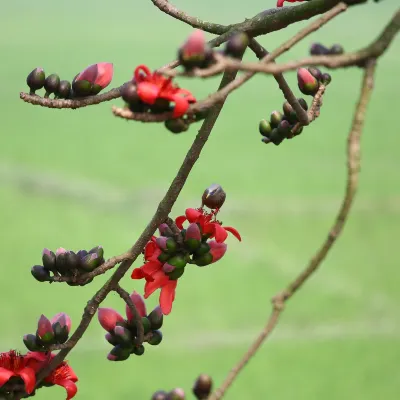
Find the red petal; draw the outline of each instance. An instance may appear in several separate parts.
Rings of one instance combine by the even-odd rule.
[[[153,280],[153,274],[160,270],[162,268],[162,264],[160,261],[156,260],[157,261],[150,261],[145,264],[141,267],[143,273],[146,280]]]
[[[145,285],[145,291],[144,298],[148,298],[152,293],[163,286],[169,281],[169,277],[161,270],[160,270],[153,275],[154,281],[150,282],[148,280]]]
[[[175,222],[177,226],[179,229],[183,229],[183,223],[188,219],[184,216],[178,216],[175,220]]]
[[[225,241],[228,235],[227,231],[219,224],[218,223],[214,223],[215,234],[215,238],[216,242],[221,243]]]
[[[76,78],[75,81],[83,80],[87,80],[89,82],[94,83],[95,80],[98,74],[98,68],[97,64],[92,64],[86,68],[81,72],[79,74]]]
[[[113,64],[111,63],[101,62],[97,64],[98,72],[94,83],[97,84],[103,89],[109,85],[113,77]]]
[[[151,257],[148,258],[149,261],[158,261],[158,257],[162,252],[162,250],[161,249],[157,247],[157,248],[154,252]]]
[[[199,218],[203,215],[202,212],[196,209],[191,208],[187,208],[189,209],[186,209],[185,214],[187,218],[190,223],[197,222],[198,218]]]
[[[146,245],[144,251],[144,256],[146,260],[150,258],[153,254],[156,249],[157,249],[157,245],[153,241],[149,241]]]
[[[145,317],[147,315],[146,311],[146,307],[143,299],[135,290],[130,296],[131,299],[134,304],[135,305],[138,312],[141,317]],[[126,313],[128,321],[131,321],[134,317],[133,313],[132,312],[128,305],[126,305]]]
[[[34,369],[33,369],[29,367],[26,367],[17,373],[21,377],[25,384],[25,389],[28,394],[32,393],[35,388],[36,382],[36,377]]]
[[[175,291],[177,284],[177,280],[172,280],[162,287],[159,300],[160,302],[161,309],[164,315],[168,315],[171,312],[172,308],[172,304],[174,300],[175,296]]]
[[[64,379],[66,380],[55,380],[54,383],[65,388],[67,392],[67,399],[65,400],[69,400],[75,396],[77,392],[77,386],[72,380],[68,380]]]
[[[203,234],[207,234],[212,236],[210,237],[213,237],[215,233],[215,226],[213,226],[217,224],[213,223],[204,222],[202,225]]]
[[[235,228],[231,227],[224,227],[225,230],[231,233],[240,241],[241,241],[241,237],[239,233]]]
[[[131,276],[132,279],[141,279],[145,277],[145,276],[142,270],[142,267],[138,267],[133,270]]]
[[[154,104],[159,95],[160,90],[158,86],[152,83],[148,82],[142,82],[137,85],[137,93],[140,98],[143,102],[151,105]]]
[[[183,97],[175,96],[174,96],[169,99],[175,103],[175,105],[173,111],[173,118],[178,118],[184,115],[188,109],[189,108],[189,104],[187,100]]]
[[[136,81],[136,83],[139,83],[143,81],[149,76],[151,75],[151,71],[149,69],[146,65],[140,65],[135,69],[134,73],[134,77]]]
[[[209,241],[208,243],[210,247],[210,252],[213,258],[212,259],[212,263],[216,262],[221,259],[224,255],[227,249],[227,245],[224,243],[217,243],[216,241],[212,240],[213,241]]]
[[[0,367],[0,387],[7,383],[9,379],[13,376],[15,376],[14,372],[2,367]]]

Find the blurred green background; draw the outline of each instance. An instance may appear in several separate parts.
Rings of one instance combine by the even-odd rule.
[[[192,29],[160,12],[150,1],[84,1],[16,0],[2,4],[0,19],[1,132],[0,153],[0,211],[2,270],[0,297],[2,307],[1,350],[16,348],[23,351],[22,334],[33,332],[41,312],[50,317],[61,310],[70,314],[76,327],[86,302],[107,277],[103,276],[84,288],[36,283],[30,274],[30,266],[40,263],[42,247],[90,248],[102,243],[108,257],[125,251],[134,242],[149,220],[178,168],[200,125],[193,125],[188,132],[174,137],[161,125],[122,121],[111,116],[111,104],[122,105],[121,99],[78,110],[52,110],[28,105],[19,100],[19,91],[26,91],[25,77],[35,66],[42,66],[48,74],[56,72],[64,79],[70,79],[89,64],[104,61],[115,63],[114,87],[129,80],[136,65],[144,63],[155,69],[175,58],[176,50]],[[321,117],[299,137],[278,147],[261,144],[257,122],[282,105],[283,99],[273,78],[259,75],[230,97],[202,155],[173,210],[173,216],[180,215],[186,207],[198,206],[201,193],[211,182],[219,182],[229,194],[220,217],[225,223],[236,227],[243,236],[242,244],[230,237],[229,250],[223,260],[209,268],[188,270],[179,283],[173,311],[166,319],[163,345],[147,348],[145,355],[118,364],[105,360],[110,347],[104,340],[104,332],[95,320],[68,359],[80,378],[78,397],[85,399],[149,399],[155,390],[180,386],[189,390],[198,373],[210,373],[218,385],[262,327],[270,310],[269,299],[301,270],[326,235],[343,195],[345,180],[345,146],[362,74],[358,68],[335,72],[325,98]],[[376,83],[363,136],[362,172],[358,197],[344,233],[321,269],[289,304],[276,331],[226,395],[226,399],[355,399],[398,398],[400,379],[399,257],[396,249],[400,232],[399,144],[398,128],[400,45],[398,40],[378,64]],[[304,57],[311,42],[342,43],[347,51],[358,49],[376,37],[399,3],[392,0],[355,7],[298,45],[281,60]],[[192,15],[226,24],[243,20],[276,3],[257,0],[240,3],[226,0],[198,2],[178,0],[174,3]],[[201,99],[217,88],[218,79],[200,80],[179,79]],[[260,39],[263,45],[272,50],[307,23],[302,23]],[[38,391],[38,399],[64,398],[61,387]],[[113,294],[103,304],[123,311],[125,305]],[[125,289],[143,291],[143,281],[123,280]],[[298,95],[295,73],[285,74]],[[156,305],[159,295],[149,298],[149,307]],[[255,60],[250,51],[245,58]]]

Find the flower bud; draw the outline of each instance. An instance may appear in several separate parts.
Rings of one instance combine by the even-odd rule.
[[[48,97],[51,93],[55,93],[58,91],[60,83],[60,79],[58,75],[56,74],[50,74],[46,79],[44,85],[44,87],[46,91],[46,93],[44,97]]]
[[[75,254],[77,254],[80,259],[81,259],[87,255],[89,253],[85,250],[80,250]]]
[[[281,121],[283,117],[283,114],[280,112],[276,110],[272,112],[270,116],[270,121],[273,128],[276,128],[279,124]],[[271,131],[271,133],[270,136],[272,133]]]
[[[151,330],[157,330],[161,328],[163,324],[163,314],[160,306],[157,306],[147,317],[149,321],[151,326]]]
[[[151,400],[166,400],[167,394],[167,392],[161,390],[156,392],[155,392],[152,396]]]
[[[211,392],[213,383],[212,379],[209,375],[203,374],[201,374],[197,379],[195,382],[192,390],[194,395],[195,395],[198,400],[202,400],[207,399]]]
[[[139,346],[134,346],[132,351],[131,349],[131,354],[134,354],[140,356],[144,354],[145,350],[144,346],[142,345],[137,345]]]
[[[161,253],[157,258],[159,261],[163,263],[164,262],[168,261],[168,260],[171,256],[171,254],[165,252],[161,252]]]
[[[185,400],[185,393],[183,389],[181,388],[176,388],[167,394],[167,396],[166,400]]]
[[[267,138],[268,137],[264,137],[260,140],[262,140],[262,142],[266,144],[271,143],[271,139]]]
[[[40,265],[36,265],[32,267],[31,272],[31,273],[36,280],[40,282],[51,281],[50,272],[42,266]]]
[[[298,119],[296,113],[290,103],[286,101],[283,105],[283,108],[284,114],[288,121],[289,121],[292,123],[298,122]]]
[[[322,73],[320,69],[316,67],[310,67],[306,69],[312,74],[310,75],[312,75],[318,80],[322,79],[321,78]]]
[[[287,138],[290,133],[291,127],[291,126],[290,122],[286,120],[282,120],[278,126],[277,130],[278,128],[279,133],[282,137]]]
[[[137,92],[136,85],[132,82],[127,82],[123,87],[121,91],[121,96],[124,101],[129,104],[136,104],[141,103],[140,97],[139,96]]]
[[[272,131],[272,128],[270,124],[267,120],[264,119],[260,121],[259,126],[259,130],[260,134],[266,137],[268,137]]]
[[[42,260],[44,268],[48,269],[46,270],[54,271],[55,268],[56,256],[53,252],[46,248],[45,248],[42,253]]]
[[[78,268],[80,260],[78,256],[72,251],[67,251],[69,252],[65,253],[65,259],[68,269],[71,270]]]
[[[50,322],[53,324],[59,323],[61,326],[62,327],[66,327],[68,332],[70,332],[71,328],[71,319],[67,314],[63,313],[58,313],[52,318]]]
[[[210,253],[212,256],[212,263],[213,263],[219,260],[223,257],[226,252],[227,248],[227,245],[224,243],[219,243],[214,240],[213,240],[209,242],[210,249]]]
[[[152,332],[152,336],[150,338],[147,342],[151,345],[153,345],[155,346],[160,344],[162,340],[163,336],[161,331],[157,330],[156,330]]]
[[[306,111],[308,110],[308,105],[305,99],[303,98],[297,98],[298,101],[303,109]]]
[[[321,83],[326,86],[330,83],[332,79],[331,75],[327,73],[323,73],[321,77]]]
[[[65,80],[61,80],[57,91],[55,94],[57,98],[69,99],[71,92],[71,84],[69,81]]]
[[[192,32],[192,33],[187,39],[184,44],[180,48],[178,54],[178,58],[181,64],[186,70],[190,70],[196,67],[201,68],[206,68],[210,64],[213,59],[213,53],[211,49],[206,42],[204,31],[197,29]]]
[[[71,320],[69,316],[67,314],[63,313],[59,313],[52,318],[50,322],[52,323],[52,327],[54,334],[56,342],[61,344],[66,342],[68,339],[69,334],[71,327]]]
[[[194,258],[193,260],[197,266],[205,266],[211,264],[213,260],[213,257],[211,253],[209,252],[210,253],[206,253],[201,256]]]
[[[90,249],[88,253],[91,254],[95,253],[100,258],[102,258],[104,255],[104,250],[102,246],[97,246],[93,247],[91,250]]]
[[[210,248],[209,244],[205,242],[202,242],[199,248],[196,250],[195,254],[196,256],[200,256],[205,254],[209,252]]]
[[[91,91],[93,90],[93,92],[88,94],[97,94],[101,90],[108,86],[112,80],[113,74],[113,63],[100,62],[100,63],[90,65],[76,76],[73,83],[73,88],[75,93],[74,83],[78,83],[78,87],[80,86],[79,82],[85,81],[89,83]]]
[[[224,53],[228,56],[234,57],[235,58],[241,58],[246,49],[249,43],[249,38],[247,34],[243,32],[240,32],[231,37],[227,42],[225,48]]]
[[[164,236],[163,236],[156,238],[156,243],[159,248],[163,251],[171,254],[175,252],[177,248],[177,244],[173,238]]]
[[[85,80],[80,80],[78,81],[73,81],[72,84],[73,96],[76,97],[85,97],[91,95],[93,86],[92,85],[89,81]]]
[[[182,254],[177,254],[169,259],[168,262],[171,265],[177,268],[183,268],[186,266],[187,262],[185,256]]]
[[[99,257],[96,253],[89,253],[80,260],[79,267],[84,270],[87,271],[91,271],[93,270],[102,264],[103,259]]]
[[[270,138],[271,142],[275,144],[275,145],[279,145],[284,139],[284,137],[282,136],[277,128],[274,128],[271,134]]]
[[[38,67],[39,68],[35,68],[32,72],[31,71],[27,77],[26,81],[31,91],[31,94],[34,94],[35,91],[40,89],[44,87],[45,81],[45,73],[43,69]]]
[[[142,317],[142,322],[144,333],[144,334],[148,334],[146,333],[150,332],[151,328],[151,324],[148,318],[146,317]]]
[[[320,43],[313,43],[310,48],[310,55],[324,55],[329,54],[329,50],[324,46]]]
[[[160,225],[159,228],[160,235],[170,237],[174,236],[172,231],[169,227],[168,224],[164,223]]]
[[[56,263],[55,267],[57,271],[63,275],[69,271],[69,268],[67,255],[68,251],[63,248],[58,248],[56,251]]]
[[[185,244],[187,248],[191,251],[195,250],[200,246],[201,242],[201,234],[199,226],[195,223],[191,223],[187,229],[186,228],[185,237]]]
[[[42,347],[37,341],[37,339],[35,335],[31,334],[28,334],[23,336],[23,341],[27,349],[34,352],[36,351],[40,351],[42,348]]]
[[[109,332],[113,331],[117,323],[117,322],[121,322],[124,321],[123,317],[117,312],[114,309],[110,308],[99,308],[98,311],[98,319],[102,327]]]
[[[50,320],[42,314],[38,321],[38,326],[36,334],[38,338],[39,338],[41,342],[48,344],[53,341],[54,337],[54,334]]]
[[[116,325],[116,327],[114,329],[114,334],[115,340],[117,340],[119,344],[125,345],[129,345],[132,341],[132,335],[130,331],[126,328],[125,327]]]
[[[130,296],[130,298],[135,306],[138,312],[138,313],[141,317],[145,317],[147,313],[145,304],[144,300],[141,295],[134,291]],[[126,314],[128,322],[130,322],[134,320],[134,316],[129,306],[127,304],[126,306]]]
[[[114,346],[118,344],[118,341],[116,337],[111,333],[107,332],[105,335],[105,338],[108,342],[109,343]]]
[[[176,267],[166,262],[166,264],[165,262],[162,268],[165,273],[168,274],[172,272],[176,269]]]
[[[167,274],[170,280],[176,280],[180,278],[183,274],[185,270],[185,268],[175,268],[173,271]]]
[[[120,345],[116,345],[110,352],[107,357],[108,360],[113,361],[123,361],[129,358],[130,355],[132,350],[132,347],[124,347]]]
[[[166,120],[164,124],[167,129],[171,132],[175,134],[178,134],[186,131],[189,129],[189,125],[186,121],[181,118],[175,118],[177,119]]]
[[[303,94],[310,95],[315,95],[318,90],[319,86],[319,83],[317,79],[305,68],[299,68],[297,72],[298,86],[300,90]]]
[[[335,55],[339,55],[344,53],[344,51],[343,47],[339,44],[336,44],[332,46],[329,51],[329,54]]]

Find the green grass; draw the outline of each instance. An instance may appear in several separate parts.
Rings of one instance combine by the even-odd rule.
[[[115,6],[106,1],[64,2],[22,0],[8,3],[0,17],[0,75],[2,79],[0,137],[0,211],[2,270],[0,293],[3,322],[0,335],[2,350],[17,348],[23,351],[22,335],[34,331],[38,315],[64,311],[70,314],[76,327],[86,301],[107,277],[98,277],[92,285],[74,288],[36,283],[31,277],[29,267],[40,262],[41,248],[105,246],[106,257],[125,251],[143,230],[179,166],[199,126],[175,137],[156,124],[129,123],[112,117],[110,104],[122,104],[120,100],[76,111],[43,109],[20,102],[18,92],[25,89],[25,75],[36,66],[43,66],[48,74],[57,71],[64,78],[70,78],[87,65],[101,60],[115,63],[115,86],[129,79],[134,67],[143,62],[155,68],[173,59],[177,47],[191,29],[159,12],[150,2],[119,1]],[[220,182],[229,194],[221,216],[224,223],[237,227],[244,238],[241,244],[229,238],[229,252],[215,267],[189,270],[179,282],[174,308],[163,329],[165,339],[161,346],[147,349],[145,356],[122,363],[108,363],[102,329],[94,322],[69,359],[80,378],[78,397],[84,399],[148,399],[156,389],[181,386],[188,390],[199,372],[210,373],[219,384],[264,323],[270,308],[268,299],[297,274],[322,242],[333,220],[344,190],[346,138],[360,84],[361,70],[335,71],[326,95],[321,117],[298,138],[276,147],[261,144],[257,122],[282,105],[282,96],[271,77],[258,76],[230,97],[201,157],[172,213],[179,216],[186,207],[197,206],[203,189],[212,182]],[[276,331],[227,394],[227,399],[356,399],[397,398],[400,387],[398,361],[400,356],[399,281],[397,249],[400,227],[400,190],[398,184],[398,78],[400,45],[396,41],[378,65],[376,82],[363,137],[363,165],[358,196],[346,229],[321,269],[289,304]],[[294,48],[283,60],[305,56],[309,42],[342,43],[347,50],[357,49],[373,39],[395,9],[394,1],[354,8]],[[176,2],[190,13],[224,23],[243,20],[272,5],[259,1],[234,6],[225,0],[212,10],[213,2]],[[218,80],[198,81],[180,80],[201,99],[216,88]],[[305,23],[260,39],[271,50]],[[64,396],[60,388],[40,390],[38,399],[52,399]],[[142,291],[142,283],[125,278],[125,289]],[[118,296],[111,296],[104,305],[124,309]],[[286,74],[295,89],[295,73]],[[156,305],[157,295],[149,299],[149,307]]]

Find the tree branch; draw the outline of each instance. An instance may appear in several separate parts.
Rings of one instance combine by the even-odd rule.
[[[356,192],[358,184],[360,165],[360,141],[365,117],[366,109],[373,87],[373,80],[375,69],[376,60],[370,60],[367,65],[365,71],[360,95],[350,132],[348,136],[347,155],[347,183],[345,195],[340,209],[335,222],[322,246],[316,253],[302,273],[280,293],[272,299],[273,309],[271,314],[265,326],[257,338],[236,366],[230,372],[222,384],[207,400],[217,400],[223,397],[225,393],[237,377],[237,376],[259,349],[263,343],[270,335],[277,324],[285,302],[294,295],[294,294],[319,267],[340,234],[344,226],[349,214]]]

